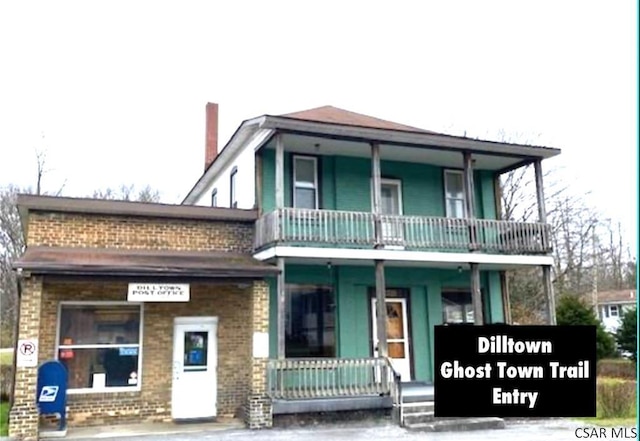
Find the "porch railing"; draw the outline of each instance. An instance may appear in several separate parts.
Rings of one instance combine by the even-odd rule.
[[[551,229],[548,224],[479,219],[465,219],[418,216],[380,215],[381,241],[379,245],[412,249],[444,251],[463,251],[476,250],[494,253],[527,254],[545,254],[551,251],[550,244]],[[376,246],[375,221],[374,213],[342,211],[281,208],[264,215],[256,222],[255,249],[274,243],[312,244],[367,248]]]
[[[399,378],[386,358],[315,359],[297,358],[295,359],[269,360],[267,365],[268,389],[268,395],[273,399],[287,400],[348,397],[379,395],[390,395],[397,403],[399,390]]]

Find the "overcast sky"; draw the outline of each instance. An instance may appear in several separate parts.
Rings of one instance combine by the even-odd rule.
[[[204,169],[204,109],[207,101],[220,103],[220,145],[224,144],[242,120],[265,114],[281,114],[329,104],[378,117],[437,131],[493,139],[503,132],[513,139],[562,148],[562,156],[544,162],[545,167],[564,166],[560,179],[570,183],[576,193],[591,192],[588,201],[608,216],[621,221],[635,249],[637,222],[637,65],[637,1],[387,1],[273,1],[146,2],[112,1],[0,2],[0,185],[35,185],[35,150],[45,151],[48,171],[43,182],[45,191],[54,192],[64,185],[65,196],[88,196],[96,189],[131,184],[159,189],[165,202],[180,202]]]

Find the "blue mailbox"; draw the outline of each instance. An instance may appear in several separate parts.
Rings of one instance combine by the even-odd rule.
[[[37,404],[41,414],[59,414],[59,430],[63,431],[66,427],[66,406],[67,384],[68,379],[66,367],[59,361],[52,360],[44,363],[38,368],[37,397]]]

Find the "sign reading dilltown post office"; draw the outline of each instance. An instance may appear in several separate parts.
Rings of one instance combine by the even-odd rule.
[[[188,302],[190,298],[190,284],[162,284],[140,283],[130,283],[128,286],[128,295],[127,300],[131,302]]]

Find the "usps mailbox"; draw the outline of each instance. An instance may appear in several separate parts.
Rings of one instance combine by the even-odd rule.
[[[67,382],[67,371],[65,367],[61,362],[53,360],[43,363],[38,370],[37,397],[37,404],[41,414],[59,414],[59,430],[66,430],[66,404]]]

